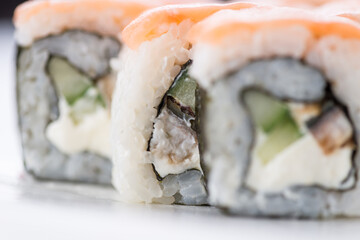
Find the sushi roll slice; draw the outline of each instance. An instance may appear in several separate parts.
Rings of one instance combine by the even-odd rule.
[[[112,129],[113,159],[113,184],[119,192],[120,200],[128,202],[134,202],[202,205],[207,203],[207,192],[205,186],[203,173],[200,163],[196,123],[197,113],[195,107],[195,94],[197,90],[197,83],[188,74],[188,70],[191,66],[190,52],[191,44],[185,39],[186,34],[194,24],[217,11],[225,8],[240,9],[254,6],[250,4],[236,3],[238,4],[218,5],[209,4],[166,7],[151,10],[144,14],[128,25],[123,32],[124,48],[119,61],[119,73],[112,106],[112,117],[113,125]]]
[[[200,88],[197,102],[199,137],[203,170],[206,174],[210,203],[225,209],[228,213],[252,216],[292,217],[301,218],[323,218],[337,216],[355,216],[360,214],[360,206],[357,200],[360,194],[358,179],[359,167],[360,91],[360,27],[348,19],[337,17],[328,17],[290,8],[251,8],[240,11],[224,10],[213,15],[191,28],[188,37],[193,46],[193,63],[189,72],[190,77],[197,80]]]
[[[17,68],[17,85],[16,90],[19,122],[25,167],[31,173],[38,178],[43,179],[64,180],[107,184],[111,184],[111,161],[110,126],[111,122],[110,115],[111,98],[116,76],[110,65],[111,59],[117,57],[122,45],[120,38],[120,33],[127,24],[142,12],[152,7],[160,5],[160,3],[145,3],[129,1],[104,0],[46,1],[29,1],[19,6],[15,11],[14,22],[16,29],[16,40],[18,45]]]

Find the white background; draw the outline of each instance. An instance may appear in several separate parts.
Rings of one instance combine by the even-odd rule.
[[[21,160],[21,151],[18,137],[15,102],[15,72],[14,68],[15,52],[15,44],[13,40],[13,31],[10,22],[0,22],[0,123],[0,240],[15,239],[143,239],[184,239],[290,239],[360,239],[360,220],[352,219],[333,220],[327,221],[257,219],[226,216],[216,209],[207,207],[164,206],[160,205],[126,205],[115,201],[116,193],[113,189],[93,186],[46,182],[37,182],[24,172]]]

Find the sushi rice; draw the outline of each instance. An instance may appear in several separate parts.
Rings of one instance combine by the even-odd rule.
[[[200,162],[197,135],[192,128],[191,123],[194,119],[189,120],[189,111],[194,112],[191,103],[195,101],[196,85],[191,85],[191,79],[187,77],[187,68],[191,67],[190,58],[190,44],[185,38],[186,34],[194,24],[217,11],[225,8],[240,9],[254,6],[250,4],[238,3],[225,5],[218,4],[165,7],[152,10],[141,16],[128,26],[123,33],[123,39],[126,44],[119,60],[119,73],[113,100],[112,112],[113,176],[113,184],[120,194],[120,199],[127,202],[166,203],[176,203],[200,205],[207,204],[207,194]],[[168,97],[175,97],[174,103],[179,106],[180,110],[176,112],[170,107]],[[187,86],[184,91],[183,86]]]

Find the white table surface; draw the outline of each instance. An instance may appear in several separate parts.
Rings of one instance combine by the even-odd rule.
[[[24,172],[22,163],[15,108],[14,53],[13,30],[9,21],[0,21],[0,67],[1,71],[0,104],[0,240],[17,239],[144,239],[230,239],[360,239],[360,220],[337,220],[325,221],[253,219],[232,217],[224,215],[216,209],[208,207],[195,207],[152,205],[127,205],[115,201],[116,193],[113,189],[86,185],[76,185],[48,182],[37,182]]]

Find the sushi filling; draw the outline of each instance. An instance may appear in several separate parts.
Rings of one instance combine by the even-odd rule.
[[[69,154],[73,154],[85,151],[89,151],[110,158],[111,152],[109,140],[110,124],[110,117],[109,108],[111,93],[102,92],[99,86],[109,87],[114,84],[114,79],[109,77],[102,78],[95,80],[80,71],[66,60],[58,57],[52,57],[48,64],[48,73],[55,85],[59,99],[59,106],[60,114],[57,120],[49,124],[46,130],[46,136],[54,145],[64,153]]]
[[[289,101],[282,101],[257,90],[251,90],[244,93],[244,101],[247,106],[255,126],[255,139],[251,155],[252,163],[247,183],[252,189],[268,191],[277,191],[293,185],[301,185],[316,184],[328,188],[338,189],[346,178],[351,167],[351,161],[355,148],[353,137],[353,128],[350,121],[342,107],[335,103],[331,99],[327,99],[320,103],[307,103],[303,104]],[[313,169],[319,169],[318,174],[311,175]],[[313,168],[307,170],[303,167]]]
[[[160,177],[164,177],[170,174],[179,174],[188,169],[196,169],[200,170],[200,162],[196,132],[191,127],[187,126],[185,122],[174,114],[167,108],[164,108],[156,120],[154,126],[153,137],[150,146],[151,152],[154,158],[153,163],[156,170]]]
[[[187,73],[189,64],[186,64],[176,78],[173,84],[166,94],[160,107],[158,116],[154,123],[154,128],[151,139],[149,143],[149,150],[154,168],[154,170],[160,181],[166,196],[175,196],[176,203],[189,204],[205,204],[207,194],[204,186],[204,182],[200,165],[200,157],[196,130],[194,126],[194,122],[196,117],[195,106],[195,96],[197,88],[197,83],[189,77]]]
[[[28,70],[28,74],[37,74],[36,78],[45,81],[51,81],[51,85],[55,89],[57,106],[52,106],[56,115],[56,119],[52,116],[45,129],[45,135],[48,141],[62,153],[68,155],[73,155],[85,152],[93,153],[106,158],[110,158],[111,154],[110,143],[110,107],[112,92],[115,82],[115,77],[111,72],[109,64],[111,58],[115,58],[120,50],[120,46],[118,42],[110,38],[97,36],[93,34],[80,31],[68,31],[59,35],[53,36],[39,40],[33,44],[30,48],[24,48],[21,52],[21,56],[20,60],[26,57],[38,62]],[[40,66],[42,63],[44,67],[41,72],[36,72],[34,68]]]

